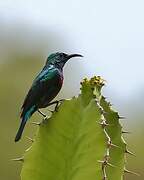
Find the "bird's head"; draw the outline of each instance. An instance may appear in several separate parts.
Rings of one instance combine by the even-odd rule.
[[[78,54],[73,54],[69,55],[65,53],[57,52],[58,53],[54,53],[48,56],[46,63],[46,65],[51,65],[49,64],[55,65],[61,68],[63,68],[63,67],[68,60],[74,57],[84,57],[82,55]]]

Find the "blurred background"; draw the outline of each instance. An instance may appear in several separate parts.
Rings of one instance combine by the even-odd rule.
[[[125,136],[129,149],[137,155],[134,157],[128,157],[126,168],[142,175],[139,177],[132,175],[126,175],[124,179],[131,180],[137,180],[144,179],[144,160],[143,158],[144,144],[143,138],[144,134],[144,108],[143,104],[144,94],[143,95],[144,87],[144,26],[143,22],[144,12],[144,2],[141,0],[123,0],[119,1],[111,0],[102,0],[104,1],[92,0],[87,1],[79,0],[74,0],[70,1],[64,0],[59,1],[57,0],[29,0],[21,1],[1,0],[0,3],[0,95],[0,136],[1,140],[0,157],[0,179],[7,180],[20,180],[21,163],[12,162],[11,159],[22,156],[25,149],[29,147],[31,143],[27,140],[26,136],[32,137],[37,128],[29,122],[25,130],[22,140],[18,143],[14,143],[14,138],[19,125],[19,119],[20,107],[33,79],[42,67],[49,53],[58,51],[62,51],[68,53],[80,53],[84,55],[84,59],[72,59],[65,67],[65,79],[64,86],[58,98],[69,98],[79,93],[79,83],[84,76],[90,77],[93,75],[100,75],[107,80],[106,86],[103,91],[108,98],[113,104],[114,108],[120,112],[121,116],[125,116],[127,119],[121,121],[126,131],[132,132]],[[40,116],[36,114],[32,117],[31,122],[36,119],[40,120]]]

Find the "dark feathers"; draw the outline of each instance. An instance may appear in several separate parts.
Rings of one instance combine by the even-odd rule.
[[[48,67],[46,67],[44,68],[35,79],[25,99],[21,109],[21,114],[20,116],[22,120],[21,123],[20,127],[16,136],[15,141],[18,141],[21,137],[23,130],[27,121],[32,115],[32,114],[40,108],[44,108],[44,107],[48,106],[48,105],[52,99],[54,99],[62,87],[63,77],[62,71],[57,68],[54,68],[56,67],[52,65]]]

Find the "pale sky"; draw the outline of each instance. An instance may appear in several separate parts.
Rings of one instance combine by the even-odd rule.
[[[0,21],[4,22],[6,27],[10,25],[25,25],[25,27],[34,27],[34,32],[39,35],[43,32],[51,31],[60,34],[62,43],[55,43],[52,46],[51,51],[55,51],[60,50],[71,53],[76,52],[80,53],[84,55],[84,61],[80,61],[79,63],[82,67],[81,72],[81,76],[86,75],[90,76],[94,74],[102,75],[108,81],[108,90],[114,92],[116,96],[119,96],[123,98],[133,96],[143,88],[144,90],[144,11],[144,0],[123,0],[119,1],[113,0],[70,0],[72,1],[64,0],[22,0],[24,1],[16,0],[4,0],[0,2]],[[72,63],[73,67],[74,63]]]

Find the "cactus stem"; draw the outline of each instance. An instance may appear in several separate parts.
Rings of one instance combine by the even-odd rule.
[[[93,177],[93,179],[102,180],[121,179],[124,174],[124,168],[126,161],[126,153],[134,155],[129,151],[127,150],[127,146],[122,136],[122,133],[130,133],[123,130],[119,119],[125,119],[125,117],[121,117],[118,112],[114,111],[111,106],[113,105],[105,99],[108,99],[102,95],[101,90],[104,85],[104,80],[99,77],[101,76],[96,76],[90,79],[92,80],[84,79],[81,83],[81,93],[77,96],[62,104],[57,101],[54,111],[48,109],[47,113],[45,114],[39,110],[41,119],[37,122],[31,123],[37,125],[39,130],[36,138],[33,139],[29,137],[26,138],[32,142],[32,146],[27,149],[25,157],[14,159],[14,161],[24,161],[21,175],[22,179],[31,179],[32,175],[34,180],[42,177],[42,179],[47,179],[51,176],[51,179],[73,179],[73,175],[77,179],[86,179],[91,173],[98,177]],[[83,167],[88,166],[87,172],[88,176],[78,171],[80,166]],[[90,150],[88,156],[85,156],[85,147]],[[125,169],[126,173],[137,174],[132,172]],[[66,170],[62,174],[61,172],[62,168]],[[70,160],[74,154],[74,161]],[[62,156],[63,156],[64,161],[60,161]],[[94,150],[95,156],[91,151]],[[62,147],[66,145],[66,149]],[[115,168],[113,172],[111,168]],[[34,172],[30,172],[32,168]],[[98,174],[94,173],[98,170]],[[49,174],[45,172],[49,170]],[[58,143],[51,143],[53,142],[60,142]],[[44,157],[40,155],[45,154]],[[92,169],[88,167],[91,165]],[[86,163],[88,159],[89,163]],[[49,118],[51,118],[49,123]],[[56,169],[56,173],[54,173]]]

